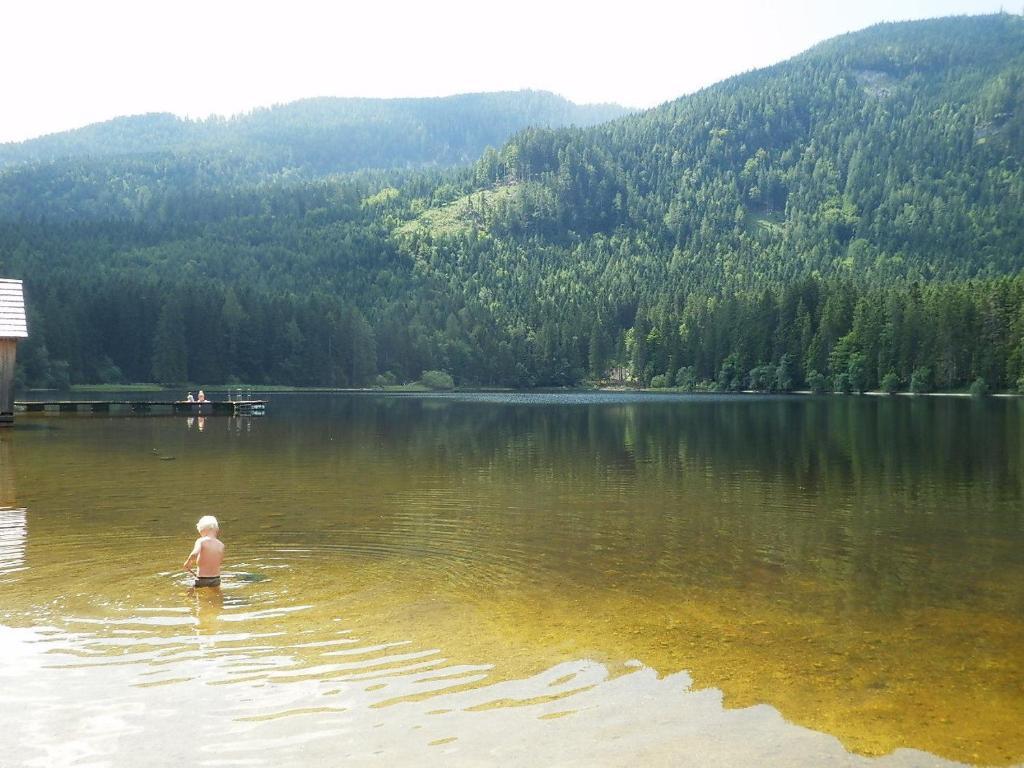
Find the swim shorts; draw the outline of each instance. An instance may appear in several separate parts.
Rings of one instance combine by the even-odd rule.
[[[199,588],[200,587],[219,587],[221,583],[221,579],[220,576],[197,576],[193,585],[193,587]]]

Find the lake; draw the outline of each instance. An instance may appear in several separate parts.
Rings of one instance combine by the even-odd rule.
[[[0,709],[6,765],[231,765],[876,765],[1015,764],[1024,758],[1024,402],[1014,399],[707,396],[485,393],[440,395],[274,394],[265,418],[21,414],[14,429],[0,433]],[[190,591],[180,568],[202,514],[216,514],[228,549],[222,589]]]

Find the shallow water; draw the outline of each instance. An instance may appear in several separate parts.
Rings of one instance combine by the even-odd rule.
[[[1024,761],[1024,403],[1004,400],[704,397],[485,394],[465,396],[279,395],[264,419],[24,415],[0,439],[0,716],[20,765],[120,765],[141,749],[158,764],[263,765],[400,764],[719,765],[938,765],[944,761],[1004,765]],[[229,549],[223,589],[190,592],[176,569],[191,546],[197,517],[217,514]]]

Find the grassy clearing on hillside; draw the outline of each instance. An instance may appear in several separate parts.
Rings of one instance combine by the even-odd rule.
[[[131,383],[129,384],[75,384],[70,386],[70,391],[75,392],[105,392],[122,391],[145,392],[154,392],[163,391],[168,388],[158,384],[150,383]]]
[[[483,190],[461,197],[442,207],[430,209],[396,229],[396,234],[409,236],[424,233],[429,234],[434,237],[448,237],[457,236],[473,228],[483,228],[486,221],[487,211],[499,205],[517,190],[514,184],[493,189]]]
[[[785,216],[784,212],[777,212],[769,213],[749,211],[748,209],[744,218],[744,227],[746,231],[752,234],[763,234],[775,236],[782,236],[784,230]]]

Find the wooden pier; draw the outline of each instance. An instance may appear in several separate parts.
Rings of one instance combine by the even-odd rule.
[[[32,401],[15,401],[15,408],[28,413],[50,412],[65,413],[85,412],[100,413],[117,412],[135,414],[167,414],[193,416],[206,416],[215,415],[238,416],[246,415],[257,416],[266,415],[267,400],[226,400],[195,402],[178,400],[174,401],[139,400],[34,400]]]

